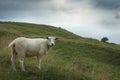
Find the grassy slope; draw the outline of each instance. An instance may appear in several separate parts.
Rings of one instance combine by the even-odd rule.
[[[31,80],[35,79],[42,80],[88,80],[120,80],[120,76],[119,78],[120,72],[120,47],[119,45],[104,43],[97,41],[98,40],[83,38],[78,36],[65,30],[60,28],[56,28],[48,25],[40,25],[34,24],[7,22],[0,22],[0,80]],[[56,42],[56,46],[53,47],[46,56],[43,57],[42,64],[42,69],[39,71],[36,67],[36,59],[35,57],[31,58],[26,58],[25,60],[25,64],[26,72],[20,72],[19,69],[19,65],[18,60],[16,60],[17,68],[18,66],[18,71],[16,72],[12,71],[11,67],[10,56],[10,49],[7,48],[7,45],[15,38],[19,36],[32,37],[43,37],[48,36],[50,35],[55,36],[59,38],[60,39]]]

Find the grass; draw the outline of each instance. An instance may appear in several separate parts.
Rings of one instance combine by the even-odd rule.
[[[40,80],[86,80],[120,80],[120,76],[119,78],[120,72],[120,45],[107,43],[100,42],[94,39],[86,38],[81,37],[76,35],[61,28],[57,28],[52,26],[47,25],[31,24],[26,23],[8,22],[0,22],[0,80],[31,80],[35,79]],[[10,42],[17,37],[21,36],[28,37],[44,37],[48,36],[51,35],[55,36],[59,38],[54,47],[50,50],[48,54],[43,57],[42,61],[41,70],[38,70],[36,66],[36,58],[34,57],[25,59],[25,64],[26,72],[21,72],[19,69],[19,61],[17,58],[16,62],[18,70],[19,71],[15,72],[11,69],[10,55],[11,57],[10,51],[7,47]]]

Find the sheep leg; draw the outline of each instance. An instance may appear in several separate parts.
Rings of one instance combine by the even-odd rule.
[[[11,59],[12,65],[13,70],[16,71],[16,67],[14,62],[15,60],[15,55],[12,55]]]
[[[24,64],[24,58],[22,56],[20,59],[20,66],[22,71],[25,71]]]
[[[39,56],[37,56],[37,62],[38,66],[37,64],[38,69],[42,68],[40,67],[41,63],[41,57]]]
[[[11,61],[13,70],[16,71],[16,67],[14,61],[15,61],[16,55],[17,54],[14,47],[11,49],[12,53]]]

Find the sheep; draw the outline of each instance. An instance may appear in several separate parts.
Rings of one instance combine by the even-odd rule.
[[[10,47],[12,52],[10,53],[12,53],[11,60],[13,70],[17,71],[16,70],[16,67],[14,63],[17,53],[19,55],[20,67],[22,71],[25,71],[24,64],[24,59],[25,57],[29,57],[36,56],[37,58],[37,62],[38,66],[37,64],[38,69],[40,69],[40,65],[42,56],[46,54],[49,49],[54,45],[55,45],[55,40],[58,38],[54,37],[47,37],[46,39],[40,38],[31,38],[19,37],[17,38],[11,42],[8,46],[9,47]]]

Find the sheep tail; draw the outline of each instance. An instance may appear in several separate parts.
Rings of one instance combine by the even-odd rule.
[[[16,40],[12,41],[8,46],[9,47],[11,47],[15,45]]]

